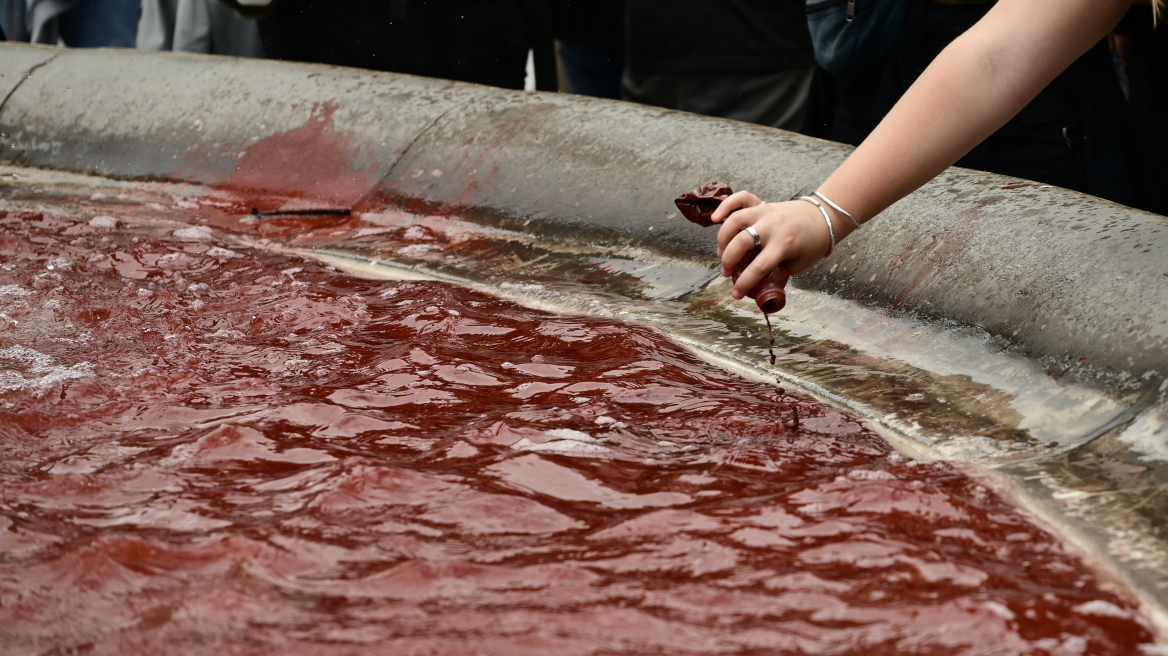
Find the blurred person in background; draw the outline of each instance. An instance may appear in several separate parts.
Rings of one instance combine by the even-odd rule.
[[[137,48],[145,50],[178,51],[262,58],[263,53],[256,21],[241,16],[229,5],[218,0],[142,0],[142,12],[137,35]]]
[[[624,99],[639,103],[760,124],[790,130],[800,129],[815,63],[803,0],[627,0],[626,68],[622,88]]]
[[[625,0],[552,0],[554,34],[559,43],[559,51],[571,93],[614,99],[621,99],[621,81],[624,69],[625,25]]]
[[[1112,35],[1112,43],[1128,82],[1128,98],[1139,137],[1149,161],[1158,193],[1162,211],[1168,212],[1168,29],[1161,24],[1157,30],[1151,5],[1133,6]]]
[[[71,47],[135,47],[137,27],[141,11],[140,0],[25,0],[26,4],[23,19],[26,33],[12,39],[41,44],[56,45],[61,44]]]
[[[257,8],[266,14],[257,22],[265,56],[276,59],[329,64],[452,79],[514,89],[524,88],[529,51],[533,53],[537,87],[549,90],[557,89],[550,5],[544,0],[275,0]],[[256,13],[256,0],[244,6],[233,0],[225,0],[239,11]]]
[[[4,32],[5,40],[21,42],[28,42],[28,37],[25,20],[26,6],[26,0],[0,0],[0,29]]]
[[[1162,212],[1144,151],[1137,137],[1106,40],[1097,43],[1059,75],[1006,124],[956,162],[957,166],[1008,175],[1087,193],[1133,207]],[[984,17],[997,2],[993,0],[889,0],[881,6],[858,0],[857,11],[902,11],[881,34],[886,43],[870,45],[867,56],[844,61],[828,48],[835,45],[817,32],[816,9],[832,2],[828,0],[807,4],[819,61],[802,133],[856,146],[863,142],[932,61],[947,46]]]

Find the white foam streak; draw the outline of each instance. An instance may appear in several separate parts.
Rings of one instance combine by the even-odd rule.
[[[0,285],[0,296],[25,296],[32,295],[33,292],[18,285]]]
[[[94,376],[93,366],[87,361],[67,367],[54,364],[51,357],[23,345],[16,345],[5,349],[0,349],[0,392],[28,390],[42,390],[64,381]]]

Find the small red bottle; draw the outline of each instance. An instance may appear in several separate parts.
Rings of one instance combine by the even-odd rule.
[[[692,222],[703,227],[715,226],[710,217],[721,203],[733,193],[729,186],[720,182],[710,182],[702,185],[681,195],[675,200],[675,204],[684,216]],[[780,265],[746,294],[755,300],[762,311],[766,314],[777,312],[785,307],[786,297],[784,288],[791,275],[784,266]],[[756,248],[748,253],[739,262],[735,268],[732,277],[735,281],[761,250]]]

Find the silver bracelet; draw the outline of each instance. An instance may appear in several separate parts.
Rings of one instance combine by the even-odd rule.
[[[804,200],[814,205],[819,209],[826,221],[829,232],[831,242],[828,250],[824,257],[830,257],[836,244],[836,238],[833,224],[827,211],[819,201],[812,197],[808,196],[798,197],[798,200]]]
[[[834,209],[841,213],[851,220],[855,225],[857,229],[861,229],[862,225],[854,216],[832,201],[819,191],[818,190],[812,193],[821,199]]]

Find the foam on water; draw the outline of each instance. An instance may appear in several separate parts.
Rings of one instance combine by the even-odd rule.
[[[0,350],[0,393],[8,391],[33,391],[44,390],[64,382],[94,376],[94,367],[87,361],[68,366],[56,365],[50,356],[19,344]]]
[[[217,246],[214,246],[206,251],[206,255],[210,257],[221,258],[229,258],[242,257],[239,253],[228,249]]]
[[[195,227],[183,228],[173,232],[175,238],[186,241],[206,241],[212,238],[212,233],[210,229],[204,226],[193,226]]]
[[[511,445],[514,450],[558,454],[568,456],[586,457],[615,454],[613,450],[600,444],[599,440],[584,432],[572,429],[560,428],[545,431],[542,436],[534,437],[523,437]]]
[[[1142,412],[1133,422],[1122,430],[1118,439],[1131,447],[1143,456],[1148,462],[1168,462],[1168,401],[1163,401]]]
[[[28,296],[33,294],[33,292],[18,285],[2,285],[0,288],[0,296]]]
[[[116,229],[119,223],[116,218],[102,215],[93,217],[88,223],[88,225],[94,228],[109,230]],[[104,195],[94,194],[98,197],[91,197],[92,200],[100,200],[104,198]]]

